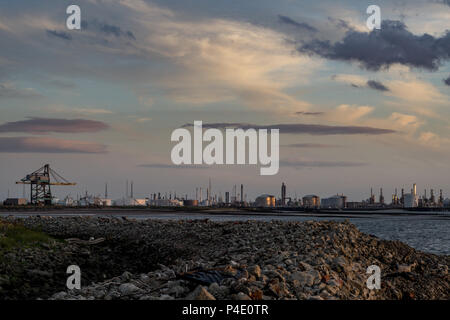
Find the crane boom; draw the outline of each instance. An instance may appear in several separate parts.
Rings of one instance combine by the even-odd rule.
[[[77,184],[73,182],[70,182],[64,178],[52,169],[50,168],[49,164],[44,165],[44,166],[28,175],[19,181],[16,182],[16,184],[30,185],[31,188],[30,199],[31,204],[39,205],[42,204],[47,205],[51,205],[53,199],[50,186],[73,186]]]

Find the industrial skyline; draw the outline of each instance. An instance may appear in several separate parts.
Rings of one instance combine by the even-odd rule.
[[[104,194],[96,193],[89,193],[87,188],[84,193],[73,196],[69,194],[60,199],[55,195],[53,187],[72,187],[78,184],[74,182],[70,182],[47,164],[27,175],[15,183],[23,186],[22,197],[12,197],[9,193],[3,204],[8,205],[14,204],[23,205],[59,205],[70,206],[74,205],[88,206],[92,205],[109,206],[221,206],[221,205],[242,207],[251,206],[321,208],[340,209],[347,208],[351,209],[372,208],[411,208],[418,207],[425,208],[450,207],[450,198],[444,198],[443,190],[439,188],[439,193],[437,197],[432,187],[427,198],[427,188],[420,196],[415,182],[408,194],[404,188],[399,189],[395,188],[391,196],[391,201],[386,200],[381,186],[378,198],[371,187],[370,195],[367,199],[350,200],[347,195],[336,193],[328,197],[324,197],[313,193],[303,195],[296,190],[294,196],[287,192],[287,184],[282,181],[279,193],[265,193],[252,198],[247,195],[248,190],[244,190],[244,184],[234,184],[231,192],[213,189],[211,176],[206,187],[198,186],[192,186],[192,192],[177,193],[176,188],[170,191],[144,192],[144,197],[138,198],[134,191],[134,180],[126,180],[126,188],[122,197],[115,199],[109,197],[107,182],[104,186]],[[30,188],[28,198],[26,186]]]

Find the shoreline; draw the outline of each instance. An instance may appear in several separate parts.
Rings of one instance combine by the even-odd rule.
[[[316,222],[250,221],[216,222],[205,220],[137,220],[109,217],[70,217],[58,218],[32,217],[24,219],[0,219],[0,221],[18,221],[28,228],[39,230],[58,240],[54,245],[32,249],[17,249],[9,258],[10,272],[20,273],[10,278],[19,279],[15,286],[36,287],[35,281],[45,280],[49,287],[41,292],[28,292],[14,291],[15,295],[28,294],[27,298],[80,299],[232,299],[240,300],[279,299],[449,299],[450,279],[448,272],[450,256],[425,253],[414,249],[398,241],[387,241],[362,233],[353,225],[347,222]],[[84,276],[81,291],[65,289],[65,269],[70,263],[79,265]],[[382,289],[370,291],[366,286],[366,268],[374,264],[379,265],[382,271]],[[221,276],[216,283],[200,283],[185,275],[186,270],[190,272],[217,270]],[[77,243],[67,243],[66,238],[78,238],[84,241]],[[105,240],[97,244],[89,244],[90,237]]]
[[[217,215],[244,216],[260,216],[287,217],[291,216],[308,217],[343,217],[341,218],[364,216],[370,217],[385,216],[402,216],[406,217],[415,216],[429,216],[446,217],[450,218],[450,211],[424,211],[414,210],[392,209],[368,210],[316,210],[306,211],[284,210],[254,210],[222,208],[179,208],[175,209],[171,208],[148,208],[132,207],[128,208],[117,207],[95,208],[86,208],[80,207],[74,208],[22,207],[13,208],[9,209],[5,207],[0,208],[0,217],[7,217],[8,215],[17,216],[29,214],[30,216],[43,215],[67,216],[86,215],[111,216],[131,214],[137,216],[142,215],[154,215],[171,214],[175,215],[179,214],[196,215],[209,215],[213,216]]]

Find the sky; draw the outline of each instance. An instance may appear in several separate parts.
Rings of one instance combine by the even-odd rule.
[[[103,194],[106,182],[110,198],[121,198],[126,192],[126,180],[134,181],[135,197],[145,197],[154,192],[175,192],[193,197],[196,187],[206,188],[211,177],[213,193],[220,195],[243,183],[248,200],[266,192],[279,196],[282,181],[286,183],[288,196],[297,197],[310,193],[325,197],[343,193],[353,202],[368,198],[371,186],[378,195],[380,187],[388,199],[395,188],[409,190],[415,182],[420,192],[425,189],[443,189],[446,197],[450,194],[450,3],[446,0],[376,1],[381,10],[381,29],[370,31],[366,25],[368,6],[375,3],[363,1],[229,0],[142,0],[0,1],[0,199],[22,196],[23,188],[14,183],[46,163],[77,186],[54,188],[54,195]],[[175,144],[169,140],[174,129],[193,124],[194,120],[225,127],[230,124],[261,128],[280,128],[280,170],[276,176],[261,176],[258,165],[175,167],[169,156]],[[68,30],[66,9],[71,3],[81,7],[81,30]]]

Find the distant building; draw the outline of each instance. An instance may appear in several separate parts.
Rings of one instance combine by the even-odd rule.
[[[183,200],[183,205],[186,206],[191,207],[195,207],[199,205],[198,200]]]
[[[331,197],[322,199],[320,205],[321,208],[336,209],[342,209],[346,207],[346,203],[347,197],[342,195],[336,195]]]
[[[3,205],[8,206],[16,206],[27,205],[28,203],[27,199],[25,198],[7,198],[3,203]]]
[[[443,200],[443,203],[444,207],[450,207],[450,199],[449,198],[445,198],[447,199]]]
[[[147,204],[147,199],[139,199],[133,198],[127,197],[129,198],[123,198],[115,200],[113,202],[115,206],[146,206]]]
[[[184,204],[185,203],[181,200],[175,199],[157,199],[155,200],[149,200],[148,203],[149,206],[166,207],[172,207],[183,206]],[[196,200],[185,200],[187,201],[191,201],[194,203],[196,202],[198,206],[198,201]]]
[[[320,197],[316,195],[307,195],[302,198],[303,206],[303,207],[308,208],[319,208],[320,206]]]
[[[417,195],[415,195],[411,193],[404,195],[404,202],[403,206],[406,208],[411,208],[418,207],[418,199]]]
[[[72,197],[68,196],[67,195],[64,199],[59,201],[58,204],[58,205],[63,206],[73,206],[77,204],[77,203]]]
[[[101,206],[112,206],[113,202],[113,200],[112,199],[102,198],[97,198],[97,204]]]
[[[346,208],[351,209],[357,209],[364,208],[366,206],[365,202],[346,202]]]
[[[256,198],[255,202],[255,206],[258,207],[275,207],[275,196],[266,194],[264,194]]]
[[[407,208],[411,208],[418,207],[419,203],[419,199],[417,193],[417,188],[416,184],[413,184],[413,188],[411,189],[411,193],[407,194],[404,194],[404,198],[403,207]]]

